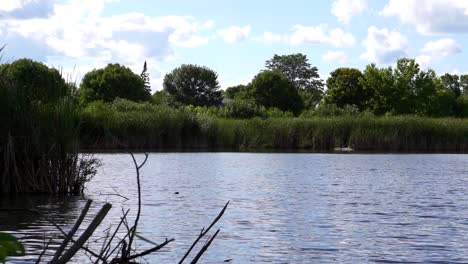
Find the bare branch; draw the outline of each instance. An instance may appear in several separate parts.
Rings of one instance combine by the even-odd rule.
[[[230,202],[229,200],[224,207],[218,215],[213,221],[207,229],[202,229],[202,230],[197,238],[193,243],[191,246],[180,261],[179,264],[182,264],[183,262],[188,256],[195,246],[200,240],[202,238],[208,233],[213,226],[217,223],[224,213]]]
[[[91,205],[92,201],[93,200],[88,200],[79,217],[75,223],[73,227],[69,232],[56,252],[51,262],[53,263],[58,260],[58,259],[78,229],[85,217]]]
[[[191,264],[196,264],[203,254],[204,254],[220,231],[219,228],[215,233],[202,248],[196,256],[192,261]]]

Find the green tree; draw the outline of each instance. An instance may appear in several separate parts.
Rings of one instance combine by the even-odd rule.
[[[441,85],[448,89],[449,89],[454,93],[455,97],[459,97],[461,94],[460,77],[458,76],[459,75],[446,73],[440,77],[441,81]]]
[[[144,82],[140,76],[134,73],[128,68],[119,64],[109,64],[103,69],[96,69],[88,73],[84,76],[78,91],[81,103],[86,104],[95,101],[101,100],[105,102],[111,102],[118,98],[123,98],[135,101],[150,101],[151,95],[145,87]]]
[[[417,94],[420,93],[422,94],[428,87],[421,85],[417,85],[417,81],[420,70],[419,66],[414,59],[402,58],[397,61],[397,65],[393,73],[394,81],[394,86],[393,86],[395,98],[392,98],[395,100],[391,106],[394,113],[397,114],[408,114],[413,113],[416,101]],[[421,91],[416,91],[419,89]],[[424,80],[424,76],[422,76]]]
[[[263,71],[254,78],[251,84],[252,93],[256,101],[261,105],[265,106],[266,108],[275,107],[283,111],[290,111],[297,115],[303,110],[303,101],[294,85],[290,80],[280,73],[275,71]]]
[[[0,66],[0,74],[5,82],[11,83],[10,87],[19,87],[16,91],[19,96],[28,100],[37,101],[50,102],[69,94],[71,86],[65,82],[58,70],[48,67],[42,63],[27,59],[19,59],[10,64],[4,64]]]
[[[207,67],[189,64],[187,65],[183,65],[175,69],[170,73],[165,76],[163,84],[164,89],[169,95],[173,101],[184,105],[205,106],[216,106],[221,104],[222,98],[222,93],[219,89],[218,77],[217,73]]]
[[[398,103],[398,94],[393,88],[394,79],[393,78],[393,71],[391,67],[381,69],[377,68],[375,64],[371,64],[366,66],[362,76],[359,79],[359,83],[370,97],[368,104],[371,111],[378,115],[380,115],[393,112],[394,107],[393,106]]]
[[[453,110],[456,97],[453,90],[449,87],[443,85],[441,81],[433,70],[426,71],[422,71],[417,75],[415,83],[415,97],[413,105],[414,109],[414,113],[427,116],[447,116],[453,114]]]
[[[366,106],[369,99],[368,91],[363,89],[362,85],[359,82],[359,78],[361,78],[362,74],[360,70],[352,68],[338,68],[330,74],[330,76],[327,80],[327,90],[324,97],[325,104],[334,104],[342,109],[346,105],[353,105],[357,106],[360,110],[364,110]]]
[[[321,100],[323,93],[323,82],[320,78],[317,67],[312,67],[308,60],[306,55],[299,53],[295,54],[287,55],[274,55],[274,57],[266,62],[266,69],[279,72],[292,82],[299,91],[308,108],[313,107]]]

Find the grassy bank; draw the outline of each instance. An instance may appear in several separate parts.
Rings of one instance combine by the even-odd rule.
[[[81,137],[82,147],[86,149],[121,149],[125,147],[136,149],[212,149],[253,150],[257,149],[288,150],[329,151],[337,147],[349,146],[358,151],[396,151],[463,152],[468,151],[468,120],[452,118],[427,118],[407,116],[393,117],[378,117],[366,115],[328,117],[227,119],[211,114],[184,109],[175,109],[147,104],[129,105],[94,104],[84,110],[81,128]]]

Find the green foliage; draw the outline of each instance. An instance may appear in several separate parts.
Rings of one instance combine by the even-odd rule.
[[[235,99],[223,106],[221,112],[221,116],[226,118],[230,118],[245,119],[256,117],[266,117],[267,115],[266,110],[264,106],[260,106],[252,99]]]
[[[440,77],[441,83],[442,86],[447,89],[450,89],[453,93],[455,97],[459,97],[461,94],[460,79],[459,75],[446,73]]]
[[[12,62],[14,63],[0,65],[0,75],[2,78],[5,85],[17,87],[14,92],[19,96],[28,100],[47,102],[53,102],[64,96],[69,92],[69,88],[59,72],[55,69],[48,67],[42,63],[27,59],[22,59]]]
[[[367,105],[369,99],[368,90],[364,90],[362,86],[359,82],[359,78],[362,78],[362,74],[358,69],[348,68],[338,68],[330,74],[330,76],[327,80],[327,88],[328,88],[324,97],[325,104],[333,104],[339,107],[343,107],[346,105],[355,105],[361,110],[365,109]]]
[[[415,106],[416,89],[422,90],[421,93],[427,88],[431,89],[433,87],[425,87],[426,83],[422,83],[426,80],[424,77],[418,79],[420,71],[419,66],[414,59],[408,59],[404,58],[397,61],[397,65],[393,73],[394,84],[392,88],[393,88],[394,92],[394,98],[392,98],[391,111],[394,114],[407,114],[414,113],[411,108]],[[418,80],[422,85],[420,88],[417,84]]]
[[[277,108],[272,107],[274,108],[269,108],[266,110],[266,114],[268,118],[293,118],[294,116],[295,115],[291,112],[287,111],[283,111]]]
[[[375,114],[380,115],[388,113],[393,111],[393,105],[398,102],[398,94],[393,88],[393,72],[392,68],[387,68],[381,69],[377,68],[375,64],[369,64],[366,68],[362,75],[359,79],[359,83],[363,88],[366,93],[369,94],[370,98],[368,103],[369,107]]]
[[[454,101],[456,96],[451,87],[438,78],[433,70],[421,71],[414,59],[408,59],[404,58],[397,61],[397,65],[394,71],[391,67],[379,69],[374,64],[368,65],[362,75],[359,79],[359,83],[370,96],[368,106],[371,111],[378,115],[387,114],[399,115],[408,114],[413,114],[429,116],[445,116],[453,114]]]
[[[297,89],[311,91],[323,91],[323,85],[322,81],[319,76],[317,67],[312,67],[308,60],[306,55],[299,53],[295,54],[287,55],[280,56],[275,54],[274,57],[266,62],[266,67],[268,70],[280,72],[294,84]]]
[[[373,115],[367,112],[361,112],[357,106],[353,105],[346,105],[342,107],[340,107],[334,104],[321,104],[316,108],[317,109],[304,111],[301,115],[301,117],[309,118],[312,117],[323,117],[346,116],[355,116],[353,117],[364,115]]]
[[[232,99],[237,98],[241,99],[245,99],[249,97],[248,94],[249,87],[245,85],[237,85],[239,86],[229,87],[223,92],[223,97],[225,98]]]
[[[468,117],[468,95],[461,95],[461,96],[457,98],[455,103],[454,110],[456,116],[460,117],[464,117],[464,118]]]
[[[166,91],[162,90],[158,91],[156,91],[152,96],[152,103],[158,105],[168,105],[172,102],[170,102],[170,98]]]
[[[257,75],[251,83],[252,93],[257,103],[266,107],[266,108],[275,107],[283,111],[289,111],[299,115],[303,108],[303,101],[294,85],[283,75],[274,71],[264,71]]]
[[[6,257],[11,256],[22,256],[25,254],[25,250],[23,245],[13,236],[9,234],[3,233],[0,232],[0,260],[1,264],[6,262]]]
[[[163,84],[164,89],[174,102],[184,105],[205,106],[216,106],[221,104],[222,98],[222,94],[219,89],[218,76],[216,72],[206,67],[188,64],[177,68],[165,76]]]
[[[266,68],[272,71],[276,71],[282,74],[292,82],[301,95],[306,109],[315,107],[321,99],[323,94],[323,82],[320,78],[317,67],[313,67],[308,61],[307,56],[298,52],[297,54],[283,55],[274,55],[274,57],[266,62]]]
[[[85,105],[91,102],[101,100],[107,102],[111,102],[117,98],[124,98],[135,101],[146,101],[150,100],[150,94],[147,88],[145,88],[145,82],[140,76],[134,73],[128,68],[119,64],[109,64],[103,69],[96,69],[88,73],[84,76],[80,86],[79,92],[80,102]]]

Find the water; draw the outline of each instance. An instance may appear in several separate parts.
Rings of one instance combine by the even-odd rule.
[[[217,225],[221,232],[203,257],[201,263],[219,263],[229,259],[233,263],[468,263],[468,155],[391,155],[220,153],[152,153],[142,172],[143,212],[140,229],[142,235],[156,242],[173,237],[177,240],[159,253],[146,258],[149,263],[174,263],[181,257],[203,227],[208,225],[227,201],[231,202],[226,213]],[[134,168],[129,154],[100,154],[104,164],[99,173],[88,185],[87,197],[96,200],[91,211],[95,213],[106,200],[114,205],[103,226],[116,225],[122,213],[121,207],[135,209],[136,189]],[[5,214],[0,211],[0,230],[8,230],[21,237],[28,247],[28,257],[11,259],[11,262],[32,259],[43,250],[44,240],[59,235],[48,222],[25,213]],[[85,202],[85,198],[71,198],[67,199],[23,197],[19,200],[2,200],[1,205],[14,203],[15,207],[33,207],[41,209],[65,228],[69,228]],[[88,260],[83,253],[73,260],[78,263]],[[89,244],[94,248],[100,248],[101,240]],[[104,235],[103,230],[99,230],[93,241]],[[139,249],[147,249],[149,244],[140,242]]]

